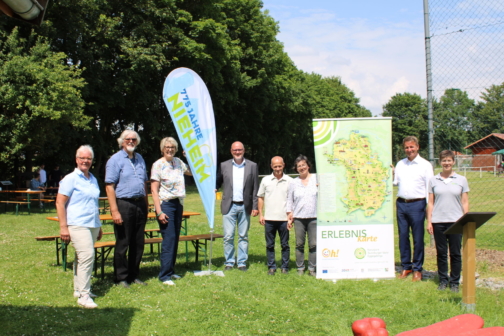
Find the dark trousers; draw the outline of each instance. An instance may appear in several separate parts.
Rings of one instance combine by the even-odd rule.
[[[294,222],[296,238],[296,265],[298,270],[305,270],[304,255],[306,236],[308,236],[309,253],[308,258],[308,268],[311,272],[316,270],[316,265],[317,225],[317,218],[294,218]]]
[[[425,228],[424,228],[426,204],[425,200],[407,203],[399,199],[396,201],[397,219],[399,238],[399,247],[401,259],[401,263],[404,270],[422,271],[424,259],[424,238]],[[413,238],[413,260],[411,257],[411,248],[409,235],[410,233],[410,228]]]
[[[282,259],[282,263],[281,268],[289,269],[290,252],[289,239],[289,231],[287,228],[287,221],[265,221],[265,232],[266,246],[267,264],[268,268],[276,269],[275,254],[275,245],[276,233],[278,232],[282,249],[281,251]]]
[[[147,216],[147,208],[145,200],[132,201],[117,199],[117,205],[123,221],[122,225],[114,224],[114,231],[116,240],[116,244],[114,254],[114,277],[116,282],[124,281],[131,282],[138,278],[140,263],[143,255],[144,247],[144,234]]]
[[[444,234],[443,232],[447,230],[453,223],[433,223],[433,228],[437,254],[437,261],[439,280],[440,283],[459,284],[462,265],[461,248],[462,234]],[[450,276],[448,279],[448,257],[447,259],[448,246],[450,253],[450,267],[451,269]]]
[[[182,219],[183,207],[180,203],[179,199],[168,200],[161,203],[161,208],[168,218],[168,224],[162,224],[158,222],[163,239],[161,249],[160,263],[161,263],[159,278],[162,281],[170,280],[172,275],[175,274],[174,268],[177,256],[177,252]]]

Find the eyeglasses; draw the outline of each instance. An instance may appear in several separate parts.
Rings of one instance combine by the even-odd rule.
[[[137,140],[137,138],[126,138],[123,140],[128,141],[136,142]]]
[[[79,160],[84,161],[91,161],[94,159],[90,158],[82,157],[78,157]]]
[[[232,149],[233,152],[241,152],[244,150],[242,149]]]
[[[164,149],[176,149],[176,147],[174,146],[164,146]]]

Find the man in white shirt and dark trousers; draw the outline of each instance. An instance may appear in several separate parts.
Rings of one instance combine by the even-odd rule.
[[[287,226],[286,204],[288,188],[289,184],[292,178],[282,172],[285,166],[282,156],[274,156],[271,161],[271,166],[273,173],[264,177],[259,185],[258,198],[259,221],[265,228],[266,250],[267,257],[268,275],[274,275],[277,268],[275,258],[275,241],[276,233],[278,232],[282,249],[281,252],[282,257],[281,272],[285,274],[288,273],[290,256],[289,237],[289,230]]]
[[[417,138],[413,136],[409,136],[403,139],[404,150],[407,157],[397,163],[395,170],[394,181],[394,185],[398,185],[398,189],[396,205],[398,230],[399,234],[399,248],[403,270],[398,278],[405,278],[411,273],[413,273],[413,281],[421,281],[424,258],[424,224],[425,220],[429,181],[433,174],[432,164],[418,155],[419,143]],[[413,236],[413,258],[411,258],[411,248],[409,236],[410,228]]]

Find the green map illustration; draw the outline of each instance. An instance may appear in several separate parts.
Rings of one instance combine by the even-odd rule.
[[[315,149],[319,187],[319,200],[318,213],[319,225],[332,225],[336,223],[355,224],[380,224],[392,222],[392,172],[390,167],[391,161],[391,119],[370,119],[314,121],[314,129]]]

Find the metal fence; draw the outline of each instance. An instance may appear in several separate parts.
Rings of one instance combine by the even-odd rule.
[[[504,68],[503,64],[504,44],[504,0],[425,0],[426,40],[428,97],[431,115],[429,133],[431,140],[430,156],[432,161],[444,149],[450,149],[458,152],[456,170],[468,178],[470,189],[470,211],[496,211],[497,215],[477,231],[477,248],[504,249],[504,176],[501,172],[502,155],[491,155],[496,151],[504,148]]]

